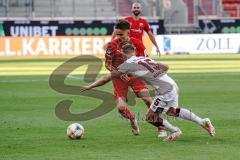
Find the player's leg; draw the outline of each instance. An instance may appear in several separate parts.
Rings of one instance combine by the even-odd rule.
[[[127,106],[126,102],[125,97],[121,97],[116,100],[118,110],[121,115],[125,118],[126,118],[130,120],[131,127],[132,129],[132,133],[135,135],[139,135],[140,130],[139,129],[137,121],[137,119],[130,111],[127,107]]]
[[[209,119],[204,119],[187,109],[185,108],[179,108],[178,105],[178,94],[176,94],[173,92],[171,93],[173,96],[172,95],[173,99],[166,103],[168,103],[168,106],[170,106],[166,113],[167,115],[172,116],[178,117],[182,119],[188,120],[194,122],[198,124],[204,128],[208,131],[210,135],[214,136],[215,134],[215,130]]]
[[[147,88],[147,87],[144,82],[139,79],[135,78],[132,78],[130,82],[132,89],[135,93],[137,97],[141,98],[144,102],[148,108],[149,108],[152,102],[152,98]],[[160,138],[165,137],[167,136],[167,132],[162,127],[158,127],[157,130],[159,139]],[[154,121],[151,122],[148,122],[151,124],[157,127],[158,125],[157,123],[156,125]],[[156,118],[160,119],[160,115],[158,114],[157,113]]]
[[[134,92],[135,92],[136,96],[142,99],[148,108],[149,108],[152,102],[152,98],[147,88],[143,87],[142,88],[141,90],[137,89],[139,90],[134,89],[137,87],[132,87]]]
[[[180,129],[178,127],[174,126],[168,122],[168,121],[164,119],[158,120],[158,116],[156,119],[156,113],[158,114],[163,112],[165,107],[165,104],[163,103],[160,104],[160,102],[157,97],[153,100],[153,102],[148,111],[146,115],[146,118],[149,123],[153,121],[154,121],[156,125],[159,125],[156,127],[164,127],[164,129],[165,129],[171,132],[171,133],[168,137],[163,140],[166,141],[173,141],[177,139],[182,133]],[[157,106],[157,108],[155,104],[159,104]],[[156,123],[157,122],[159,123]]]
[[[135,118],[135,117],[130,111],[127,107],[126,100],[126,98],[124,97],[118,97],[118,99],[116,101],[118,111],[123,117],[128,119],[130,120],[134,120]]]
[[[138,97],[142,99],[147,106],[149,108],[153,100],[152,99],[150,95],[150,94],[147,89],[143,89],[138,92],[135,92],[135,93],[137,96]],[[157,124],[159,122],[155,121],[148,121],[148,122],[156,127],[157,127],[158,137],[161,138],[166,137],[167,135],[167,133],[165,129]],[[161,119],[159,114],[155,114],[155,116],[154,116],[156,120],[159,119]]]
[[[128,86],[125,82],[120,79],[114,79],[113,81],[112,79],[114,90],[114,94],[117,106],[118,112],[125,118],[129,119],[130,121],[131,126],[133,134],[136,135],[140,134],[139,133],[139,128],[137,123],[137,119],[135,117],[127,107],[127,103],[126,102],[127,100]]]
[[[208,133],[212,136],[216,135],[215,134],[215,129],[211,122],[209,118],[206,118],[204,119],[187,109],[185,108],[180,108],[170,107],[166,114],[170,116],[173,116],[178,117],[182,119],[188,120],[194,122],[198,124],[208,131]]]

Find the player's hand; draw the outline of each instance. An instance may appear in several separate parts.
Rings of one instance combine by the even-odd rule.
[[[162,72],[163,72],[162,66],[161,65],[157,63],[157,64],[154,65],[154,69],[157,70],[158,70]]]
[[[82,93],[82,92],[92,89],[88,86],[84,86],[81,90],[80,88],[80,93]]]
[[[130,76],[129,78],[128,74],[123,74],[122,76],[121,74],[121,79],[127,82],[130,81]]]
[[[167,72],[169,68],[168,65],[157,63],[156,65],[155,63],[154,69],[161,71],[162,73],[165,72],[166,73]]]
[[[117,68],[113,66],[111,66],[111,71],[117,71]]]
[[[161,55],[159,48],[157,48],[156,51],[158,56],[162,56]]]

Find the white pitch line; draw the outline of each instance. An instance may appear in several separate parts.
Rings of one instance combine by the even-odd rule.
[[[47,83],[48,79],[11,79],[9,80],[0,80],[0,83],[10,83],[23,82],[23,83],[28,82],[41,82],[46,81]]]
[[[73,75],[70,74],[66,77],[72,79],[76,79],[83,80],[83,77],[85,76],[81,76]]]
[[[0,78],[0,83],[8,83],[23,82],[23,83],[30,82],[47,82],[50,80],[48,79],[15,79],[1,80]],[[67,78],[73,79],[77,79],[82,80],[84,79],[84,76],[70,75],[68,75]]]
[[[171,76],[173,74],[175,78],[176,77],[197,77],[195,76],[201,77],[205,75],[208,76],[215,77],[213,76],[229,75],[239,75],[240,77],[240,71],[239,73],[233,72],[229,72],[231,73],[196,73],[192,74],[188,73],[172,73],[168,74]],[[0,83],[10,83],[21,82],[25,83],[30,82],[47,82],[50,80],[48,79],[10,79],[6,80],[0,79]],[[67,78],[74,79],[83,80],[84,78],[84,76],[78,75],[71,75],[71,74],[67,76]]]

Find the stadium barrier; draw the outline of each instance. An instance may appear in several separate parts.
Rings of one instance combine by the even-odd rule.
[[[110,41],[111,37],[109,36],[56,36],[52,37],[46,36],[48,37],[4,37],[0,38],[0,56],[3,57],[7,56],[16,57],[40,57],[49,56],[58,57],[65,56],[90,55],[94,55],[99,57],[103,57],[105,52],[104,47],[105,44]],[[159,45],[162,54],[227,54],[240,53],[240,34],[194,34],[190,35],[159,35],[155,37]],[[151,42],[148,37],[144,37],[144,43],[148,51],[149,55],[156,55],[155,48]]]
[[[209,33],[207,34],[214,33],[240,33],[240,19],[227,18],[215,19],[204,18],[199,20],[199,27],[201,31],[201,33]]]
[[[39,21],[35,20],[33,21],[27,20],[5,21],[0,22],[0,36],[26,37],[31,36],[31,37],[38,36],[102,36],[111,35],[114,30],[114,26],[116,22],[116,19],[112,20],[57,20],[53,20],[49,21],[45,20]],[[155,35],[164,34],[165,31],[164,26],[164,21],[161,19],[149,19],[148,21],[152,29],[152,30]]]
[[[227,54],[240,53],[240,34],[189,34],[191,35],[185,34],[187,35],[170,35],[158,36],[156,41],[160,44],[162,53],[179,54]]]
[[[108,42],[110,41],[111,37],[109,36],[55,36],[53,37],[5,37],[0,39],[0,56],[23,56],[27,57],[46,56],[67,56],[88,55],[93,55],[100,56],[104,55],[104,45]]]

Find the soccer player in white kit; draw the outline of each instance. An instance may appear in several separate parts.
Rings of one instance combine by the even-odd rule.
[[[172,78],[167,75],[166,71],[168,70],[168,66],[163,64],[157,63],[153,60],[148,57],[138,57],[134,56],[134,48],[131,44],[127,44],[122,47],[123,54],[126,56],[127,60],[118,67],[118,70],[112,72],[112,78],[119,78],[121,75],[129,73],[134,76],[141,79],[154,88],[156,96],[155,97],[146,115],[146,121],[150,121],[154,120],[154,117],[156,113],[162,114],[165,113],[170,116],[175,116],[187,120],[192,121],[198,124],[208,131],[211,136],[215,136],[215,130],[209,118],[204,118],[206,119],[201,118],[187,109],[183,108],[179,108],[178,103],[178,87],[176,83]],[[173,141],[177,139],[182,133],[180,129],[172,125],[168,122],[162,119],[162,126],[163,126],[172,133],[164,140],[167,141]]]

